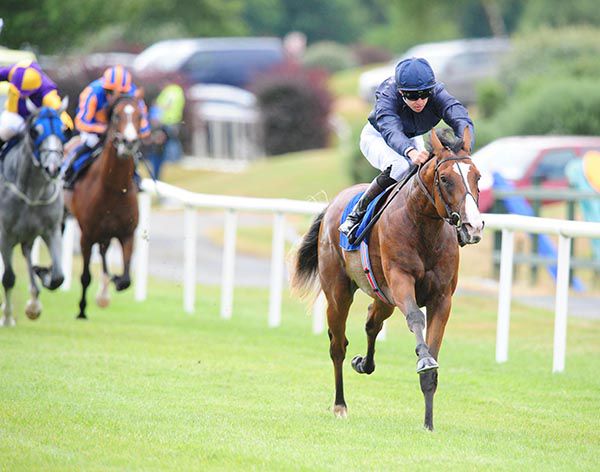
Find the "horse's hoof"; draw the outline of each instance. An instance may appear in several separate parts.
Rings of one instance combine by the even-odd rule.
[[[360,373],[364,373],[362,366],[362,360],[363,358],[361,356],[357,355],[352,359],[351,364],[351,365],[356,372]]]
[[[433,424],[424,424],[424,428],[426,431],[433,432],[434,430]]]
[[[426,358],[419,359],[417,362],[417,368],[416,372],[419,373],[423,373],[427,371],[438,369],[439,366],[435,359],[431,357],[424,357]]]
[[[338,418],[343,419],[347,418],[347,409],[346,405],[334,405],[333,411],[335,416]]]
[[[97,306],[98,306],[101,308],[105,308],[109,306],[110,302],[110,298],[107,296],[98,296],[96,299]]]
[[[3,316],[0,320],[0,326],[3,327],[14,327],[16,324],[15,320],[13,317],[9,317]]]
[[[50,290],[55,290],[61,286],[64,281],[64,277],[61,276],[54,279],[51,279],[50,282],[46,288],[47,288]]]
[[[369,375],[375,370],[375,365],[368,367],[365,364],[365,359],[360,356],[356,356],[352,359],[351,364],[352,366],[356,372]]]
[[[29,300],[26,305],[25,312],[26,316],[31,320],[35,320],[38,319],[41,314],[42,308],[42,306],[40,302],[36,300],[36,301]]]
[[[81,313],[77,315],[76,319],[81,320],[87,320],[87,316],[84,314]]]
[[[112,279],[114,283],[117,291],[122,291],[126,289],[130,286],[131,282],[130,280],[122,277],[115,276],[114,275]]]

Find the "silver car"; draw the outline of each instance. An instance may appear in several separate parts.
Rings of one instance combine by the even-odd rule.
[[[369,102],[373,102],[375,89],[389,77],[393,76],[396,64],[401,60],[411,57],[422,57],[428,60],[434,71],[437,81],[444,83],[448,91],[465,105],[475,104],[477,97],[476,87],[477,83],[485,79],[496,77],[499,71],[501,60],[510,51],[510,41],[506,38],[485,38],[481,39],[469,39],[421,44],[409,49],[400,57],[395,59],[385,66],[365,72],[359,78],[359,95]]]

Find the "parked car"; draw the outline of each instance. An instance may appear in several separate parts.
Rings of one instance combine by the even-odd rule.
[[[423,57],[429,61],[439,82],[443,82],[450,93],[466,105],[475,104],[477,98],[476,85],[482,80],[495,77],[497,75],[502,57],[510,50],[510,41],[505,38],[482,38],[420,44],[408,50],[401,56],[382,67],[364,72],[359,78],[359,95],[369,102],[373,102],[376,88],[385,80],[394,75],[395,66],[401,60],[412,57]]]
[[[263,73],[283,63],[285,58],[282,41],[277,38],[259,38],[226,38],[173,39],[157,42],[140,53],[133,62],[134,73],[142,79],[146,75],[158,72],[166,74],[180,74],[189,84],[202,83],[210,83],[246,87],[253,81],[257,74]]]
[[[567,163],[574,159],[581,159],[585,153],[591,150],[600,151],[600,137],[588,136],[514,136],[497,139],[480,149],[472,155],[472,159],[478,167],[481,173],[479,206],[481,211],[488,211],[493,204],[492,189],[494,173],[498,173],[517,187],[528,187],[535,184],[546,188],[567,189],[568,185],[565,170]]]

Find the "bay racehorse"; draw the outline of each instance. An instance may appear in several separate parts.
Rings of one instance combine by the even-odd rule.
[[[1,326],[11,326],[15,324],[11,299],[11,294],[16,279],[12,264],[12,253],[15,245],[20,244],[27,263],[30,285],[30,297],[25,310],[27,316],[31,319],[36,319],[41,315],[42,306],[38,298],[41,291],[35,277],[39,277],[44,287],[53,290],[60,286],[64,279],[61,263],[61,225],[63,217],[63,204],[62,181],[58,178],[63,155],[63,144],[65,140],[60,114],[66,109],[68,101],[65,97],[58,111],[45,107],[38,108],[28,100],[27,105],[30,114],[25,123],[25,130],[3,159],[0,176],[0,250],[4,264],[4,273],[2,279],[5,296]],[[50,268],[33,266],[31,255],[33,243],[38,236],[42,238],[49,250],[52,264]]]
[[[77,318],[86,319],[86,292],[91,281],[90,264],[92,246],[98,243],[102,260],[103,276],[97,302],[99,306],[107,306],[109,302],[108,290],[109,282],[113,281],[118,292],[130,286],[130,263],[133,250],[134,234],[138,221],[137,188],[133,180],[134,171],[141,142],[140,129],[142,117],[137,97],[123,96],[118,98],[109,110],[108,117],[108,125],[102,150],[84,174],[75,182],[73,190],[65,190],[65,202],[69,211],[78,221],[81,231],[81,250],[83,261],[83,269],[81,277],[82,291]],[[106,255],[112,238],[116,238],[123,247],[123,275],[110,277],[107,264]]]
[[[430,160],[419,168],[416,174],[396,195],[373,227],[369,236],[370,273],[379,283],[381,299],[369,283],[358,251],[344,251],[339,247],[340,237],[338,229],[343,211],[349,201],[366,186],[356,186],[342,191],[316,219],[302,241],[296,254],[292,277],[292,287],[306,294],[312,288],[322,288],[328,302],[327,313],[330,354],[334,366],[335,386],[334,414],[340,418],[348,415],[344,396],[342,369],[348,341],[345,335],[347,315],[358,287],[374,299],[369,308],[366,322],[367,356],[355,356],[351,366],[359,373],[370,374],[374,371],[375,340],[385,321],[397,306],[405,316],[408,327],[416,338],[417,370],[425,403],[425,428],[433,430],[433,399],[438,380],[438,355],[451,308],[451,299],[456,287],[459,262],[459,245],[478,243],[481,238],[483,223],[477,204],[479,172],[470,157],[470,137],[468,127],[462,140],[443,143],[435,132],[431,133],[432,150]],[[427,318],[420,308],[426,307]]]

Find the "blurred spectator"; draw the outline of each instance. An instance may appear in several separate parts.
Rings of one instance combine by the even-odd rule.
[[[182,149],[181,142],[179,138],[185,104],[185,97],[183,89],[175,83],[171,83],[162,89],[150,111],[151,137],[151,142],[146,151],[146,155],[152,166],[153,174],[154,178],[159,179],[162,166],[166,160],[172,162],[179,160],[182,155]]]
[[[307,40],[306,36],[304,33],[297,31],[292,31],[285,36],[283,40],[283,46],[288,59],[289,60],[297,63],[301,62],[303,56],[306,50]]]

